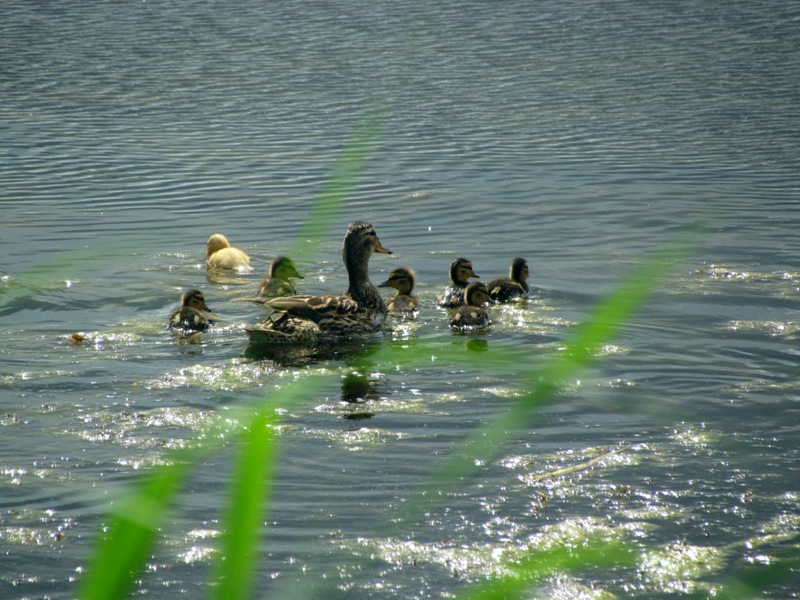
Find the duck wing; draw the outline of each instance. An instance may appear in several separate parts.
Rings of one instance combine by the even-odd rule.
[[[304,296],[300,295],[276,298],[268,300],[264,304],[275,310],[298,318],[305,319],[318,323],[334,317],[352,315],[362,310],[359,304],[348,296]]]

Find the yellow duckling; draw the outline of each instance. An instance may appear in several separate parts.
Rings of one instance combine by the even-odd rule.
[[[407,316],[418,309],[418,301],[412,294],[415,283],[415,274],[410,268],[404,267],[398,267],[390,272],[387,280],[377,286],[380,287],[392,287],[397,290],[396,294],[386,300],[387,309],[389,313],[402,316]]]
[[[377,290],[369,280],[368,265],[372,253],[392,254],[390,250],[382,246],[373,226],[369,223],[358,221],[350,224],[343,240],[342,254],[349,279],[349,286],[343,296],[292,296],[269,299],[263,303],[275,311],[266,319],[246,329],[251,341],[262,344],[312,344],[322,339],[329,339],[341,336],[360,335],[378,332],[383,328],[387,312],[386,306]]]
[[[457,308],[450,313],[450,325],[453,330],[463,332],[483,329],[491,325],[491,321],[487,312],[483,305],[489,301],[489,295],[487,286],[480,282],[472,282],[465,288],[464,293],[466,304]]]
[[[436,304],[443,308],[455,308],[464,304],[464,290],[467,286],[469,282],[469,278],[477,278],[480,276],[474,272],[471,261],[465,258],[458,258],[451,263],[450,268],[450,276],[452,284],[444,289],[437,299]]]
[[[269,271],[269,277],[263,280],[259,288],[258,293],[258,297],[273,297],[293,295],[297,294],[296,288],[289,278],[297,278],[304,279],[303,275],[298,272],[294,262],[290,258],[282,256],[277,256],[271,263]]]
[[[232,246],[226,236],[219,234],[212,234],[207,241],[207,267],[211,269],[249,271],[251,270],[249,256],[242,250]]]
[[[527,261],[522,258],[516,258],[512,261],[508,278],[500,278],[490,281],[487,285],[490,299],[496,303],[500,303],[507,302],[516,298],[523,298],[528,296],[530,288],[527,282],[529,275],[529,267]]]
[[[189,335],[193,333],[207,330],[212,323],[207,314],[211,310],[206,306],[204,294],[200,290],[194,289],[189,289],[182,295],[180,307],[171,314],[168,325],[169,329],[178,330],[184,335]]]

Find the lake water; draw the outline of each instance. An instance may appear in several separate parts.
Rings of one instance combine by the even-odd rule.
[[[256,573],[258,597],[442,598],[503,571],[503,557],[596,533],[642,548],[636,569],[592,570],[545,580],[534,595],[563,598],[707,596],[747,568],[795,559],[800,535],[800,236],[800,7],[792,2],[542,1],[469,2],[347,1],[318,3],[240,0],[233,2],[4,3],[0,9],[0,329],[5,340],[0,348],[0,595],[4,598],[72,598],[110,507],[142,474],[170,460],[174,449],[194,445],[208,426],[295,380],[318,375],[321,387],[301,403],[285,406],[278,470]],[[389,321],[387,332],[364,351],[286,361],[249,353],[244,326],[266,316],[264,308],[235,301],[255,291],[273,257],[293,250],[306,277],[298,283],[303,293],[341,293],[347,285],[339,248],[346,227],[353,220],[370,220],[392,256],[374,255],[370,274],[376,282],[398,265],[414,267],[423,308],[414,322]],[[556,356],[599,301],[652,252],[689,226],[699,226],[697,251],[667,274],[665,282],[587,369],[564,384],[554,401],[536,410],[438,504],[411,523],[391,522],[455,447],[512,404],[525,385],[514,369],[492,360],[506,350],[524,354],[521,372]],[[136,589],[152,599],[205,596],[235,441],[195,468]],[[527,304],[492,309],[493,329],[480,337],[453,336],[433,299],[447,281],[448,264],[458,256],[468,257],[484,280],[504,275],[515,255],[529,259],[536,293]],[[204,335],[183,342],[166,332],[167,317],[186,288],[199,287],[222,321]],[[210,278],[205,269],[205,239],[218,231],[251,254],[255,270],[249,275]],[[314,243],[301,236],[316,201],[345,193]],[[362,166],[353,161],[353,133],[375,112],[379,128]],[[798,597],[800,573],[764,590],[768,597]],[[419,362],[395,363],[382,350],[420,344]],[[473,357],[471,361],[440,359],[425,344]],[[354,186],[335,188],[350,168]]]

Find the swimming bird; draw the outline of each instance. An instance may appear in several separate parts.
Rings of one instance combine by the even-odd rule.
[[[274,310],[265,320],[245,328],[252,342],[268,344],[312,344],[320,340],[344,336],[368,334],[380,331],[384,326],[387,310],[382,298],[368,278],[368,264],[372,253],[392,254],[381,243],[373,226],[368,222],[357,221],[350,224],[343,240],[342,255],[349,279],[349,287],[342,296],[289,296],[270,299],[263,303]]]
[[[471,261],[465,258],[458,258],[450,264],[450,276],[452,284],[444,289],[442,293],[437,297],[437,305],[444,308],[454,308],[464,304],[464,290],[467,286],[469,282],[469,278],[477,278],[480,276],[474,272]]]
[[[489,296],[492,301],[497,303],[501,303],[522,297],[527,297],[530,288],[527,282],[529,275],[529,269],[527,261],[522,258],[516,258],[512,261],[508,277],[495,279],[486,284],[489,291]]]
[[[290,258],[283,256],[277,256],[271,263],[269,271],[269,276],[265,278],[259,287],[258,294],[259,297],[272,297],[294,295],[298,294],[296,288],[290,278],[297,278],[304,279],[303,275],[298,272],[295,264]]]
[[[208,317],[207,313],[210,311],[205,302],[204,294],[199,289],[189,289],[182,295],[180,307],[174,311],[170,316],[168,326],[169,329],[178,330],[185,335],[189,335],[196,332],[207,330],[212,321]]]
[[[242,250],[232,246],[227,238],[222,234],[212,234],[207,241],[207,267],[211,269],[234,270],[247,271],[251,270],[249,256]]]
[[[465,304],[452,311],[450,315],[450,325],[453,330],[462,332],[472,330],[482,329],[488,327],[491,323],[489,316],[486,310],[483,306],[489,299],[487,286],[481,282],[477,281],[469,284],[464,290]]]
[[[391,271],[386,281],[378,285],[378,287],[393,287],[398,291],[386,300],[387,309],[390,314],[401,315],[408,315],[418,309],[418,301],[412,294],[415,283],[415,276],[413,270],[407,267],[399,267]]]

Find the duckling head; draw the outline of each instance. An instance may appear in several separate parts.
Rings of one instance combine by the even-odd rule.
[[[181,306],[183,308],[191,308],[202,311],[209,312],[210,308],[206,306],[204,294],[199,289],[189,289],[182,295]]]
[[[380,287],[392,287],[398,290],[399,293],[405,295],[410,295],[413,289],[415,282],[415,276],[413,270],[407,267],[398,267],[390,272],[387,280],[377,286]]]
[[[515,258],[511,264],[509,276],[513,280],[524,284],[529,279],[529,267],[526,259],[520,258]]]
[[[481,306],[489,301],[489,291],[487,287],[484,283],[476,281],[471,283],[466,287],[464,292],[465,300],[465,304],[472,306]]]
[[[298,271],[294,262],[290,258],[283,256],[278,256],[271,262],[269,273],[272,278],[287,280],[290,278],[296,278],[305,279]]]
[[[209,257],[216,252],[222,249],[231,247],[229,240],[222,234],[212,234],[207,241],[207,257]]]
[[[450,277],[452,282],[460,287],[466,287],[469,278],[477,278],[480,276],[474,272],[471,261],[465,258],[458,258],[450,264]]]

